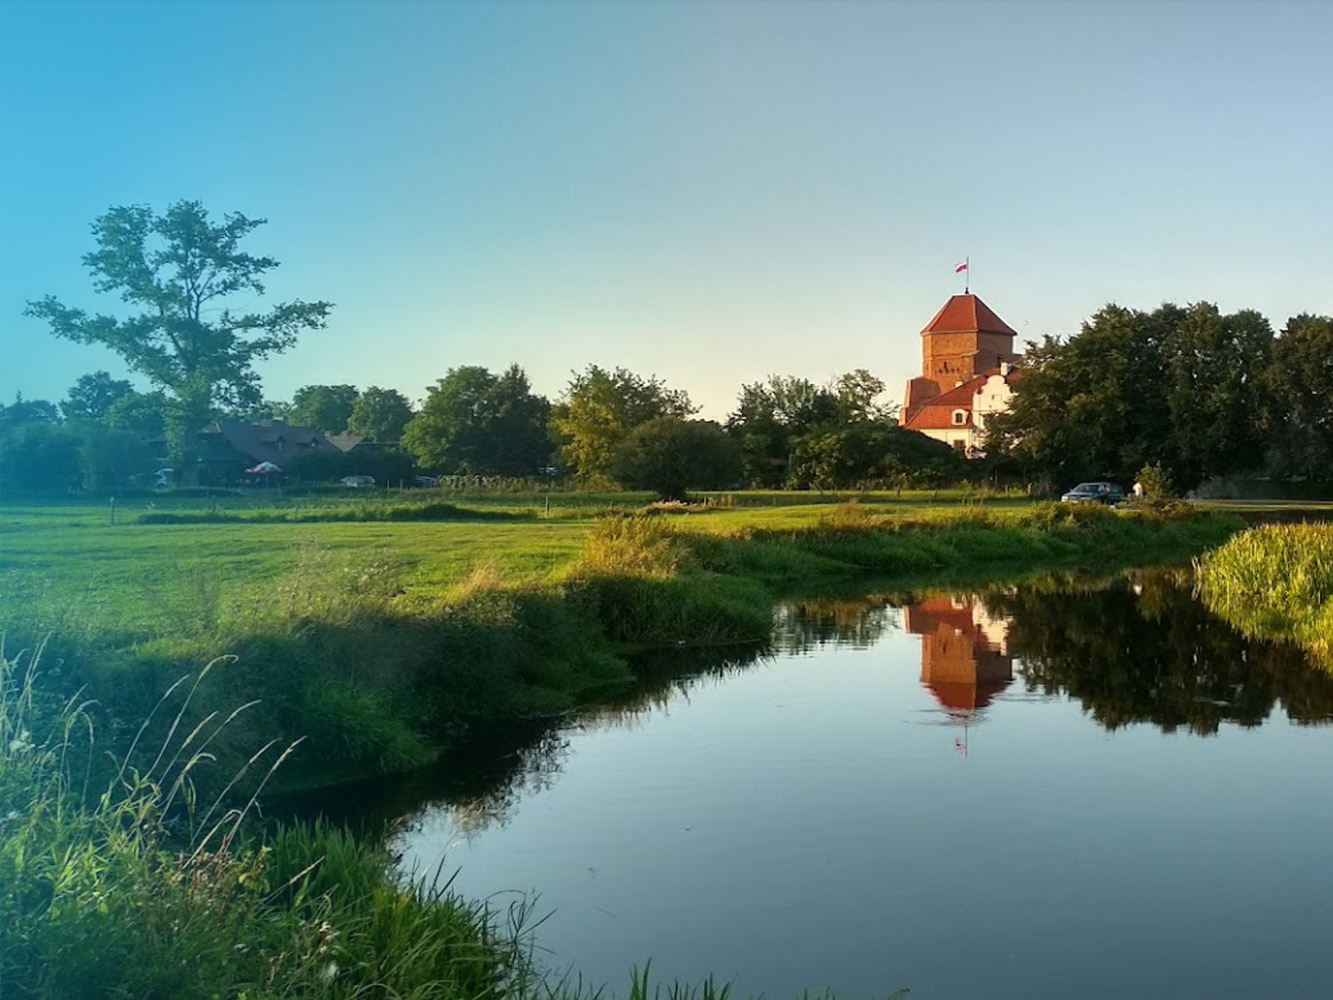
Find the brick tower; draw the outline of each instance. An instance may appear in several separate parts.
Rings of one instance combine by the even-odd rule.
[[[1013,348],[1016,332],[974,294],[953,295],[922,331],[922,375],[909,381],[900,417],[904,424],[922,404],[977,375],[1015,364],[1019,359]]]

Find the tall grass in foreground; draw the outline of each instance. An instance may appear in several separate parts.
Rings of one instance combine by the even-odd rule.
[[[1198,561],[1198,577],[1202,596],[1209,609],[1251,636],[1294,641],[1304,646],[1325,665],[1333,668],[1333,525],[1317,524],[1266,525],[1244,531]]]
[[[504,933],[484,906],[462,902],[440,885],[404,889],[395,884],[386,852],[324,827],[285,829],[270,844],[249,843],[244,824],[252,804],[236,808],[190,802],[191,772],[208,764],[207,743],[228,720],[212,718],[188,732],[176,728],[143,773],[123,766],[100,795],[81,787],[78,763],[94,751],[96,736],[81,705],[43,703],[38,654],[0,658],[0,992],[7,1000],[248,998],[475,998],[508,996],[531,978],[520,933]],[[279,761],[261,751],[252,761]]]

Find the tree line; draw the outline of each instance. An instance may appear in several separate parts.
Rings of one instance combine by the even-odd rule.
[[[574,374],[555,403],[533,391],[525,372],[517,363],[497,374],[477,365],[452,368],[437,380],[417,407],[396,390],[348,385],[312,385],[299,388],[290,401],[261,400],[246,408],[210,408],[209,420],[281,420],[332,435],[360,435],[381,446],[371,453],[311,453],[294,460],[290,471],[308,479],[338,478],[354,466],[389,479],[408,478],[418,470],[440,475],[527,477],[568,476],[585,485],[651,489],[666,497],[683,497],[686,490],[744,487],[839,489],[857,486],[929,485],[960,481],[969,466],[952,448],[897,426],[881,380],[860,369],[822,386],[790,375],[743,386],[736,408],[722,423],[696,418],[697,409],[686,392],[628,370],[592,365]],[[155,462],[183,460],[166,453],[171,406],[163,391],[143,392],[101,370],[78,379],[61,402],[21,400],[0,408],[0,480],[33,488],[112,488],[140,480]]]
[[[956,479],[966,470],[949,448],[895,426],[892,406],[878,402],[885,386],[866,370],[851,372],[827,386],[783,375],[743,388],[737,408],[723,424],[699,419],[687,393],[621,368],[591,367],[576,373],[555,403],[533,393],[525,372],[516,364],[497,374],[476,366],[452,367],[430,388],[418,409],[397,390],[347,385],[306,385],[288,402],[264,401],[254,363],[291,347],[302,332],[323,328],[333,304],[295,300],[260,309],[265,277],[279,262],[242,251],[239,243],[266,221],[231,212],[216,222],[198,201],[180,201],[159,215],[146,205],[112,208],[92,224],[95,249],[82,257],[98,293],[116,293],[131,315],[89,314],[49,296],[29,302],[25,314],[45,321],[54,336],[109,347],[153,387],[146,394],[102,371],[81,378],[60,404],[19,399],[0,410],[0,480],[33,488],[116,486],[152,464],[154,452],[177,467],[188,467],[197,434],[211,419],[277,419],[331,433],[352,433],[385,445],[426,471],[448,474],[529,476],[563,471],[590,485],[614,483],[681,497],[687,487],[783,486],[829,488]]]
[[[586,367],[554,402],[533,392],[526,374],[516,363],[498,374],[476,365],[449,368],[416,407],[398,390],[348,385],[306,385],[289,401],[264,400],[254,363],[292,347],[300,334],[324,327],[333,304],[296,300],[260,308],[265,277],[279,262],[242,251],[239,243],[265,222],[231,212],[215,222],[201,203],[182,200],[159,215],[146,206],[114,207],[92,224],[95,249],[82,257],[98,292],[117,294],[130,315],[89,314],[49,296],[29,302],[25,313],[46,322],[55,337],[110,347],[152,388],[144,393],[102,371],[80,378],[62,402],[16,400],[0,409],[0,483],[38,488],[116,486],[160,461],[187,468],[198,432],[212,419],[284,419],[294,425],[369,438],[401,477],[416,469],[440,474],[526,476],[566,474],[590,485],[614,483],[680,497],[686,488],[756,487],[810,489],[927,485],[1002,477],[1060,487],[1081,479],[1105,477],[1127,482],[1147,470],[1185,490],[1214,475],[1259,474],[1283,478],[1324,479],[1333,448],[1333,319],[1307,314],[1293,317],[1279,334],[1253,309],[1223,315],[1214,304],[1164,305],[1148,312],[1108,304],[1071,336],[1027,344],[1012,409],[987,421],[986,460],[969,462],[941,442],[897,426],[881,380],[862,368],[821,385],[799,376],[776,376],[741,387],[735,409],[721,423],[701,419],[687,392],[621,368]],[[323,466],[308,475],[333,475]]]
[[[1333,452],[1333,318],[1309,314],[1293,316],[1278,333],[1259,312],[1244,309],[1224,315],[1215,304],[1204,302],[1183,306],[1167,303],[1149,312],[1109,303],[1084,323],[1079,333],[1064,340],[1052,337],[1027,345],[1011,409],[989,421],[989,445],[998,463],[1017,475],[1063,483],[1099,477],[1131,482],[1146,466],[1164,470],[1177,490],[1185,491],[1213,477],[1256,476],[1285,480],[1327,481]]]

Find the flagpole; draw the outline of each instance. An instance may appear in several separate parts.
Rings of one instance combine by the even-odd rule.
[[[970,257],[965,257],[965,295],[970,294]]]

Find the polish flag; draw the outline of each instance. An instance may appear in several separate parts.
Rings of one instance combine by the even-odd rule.
[[[955,273],[960,273],[968,271],[968,261],[966,260],[956,265],[955,269]]]

